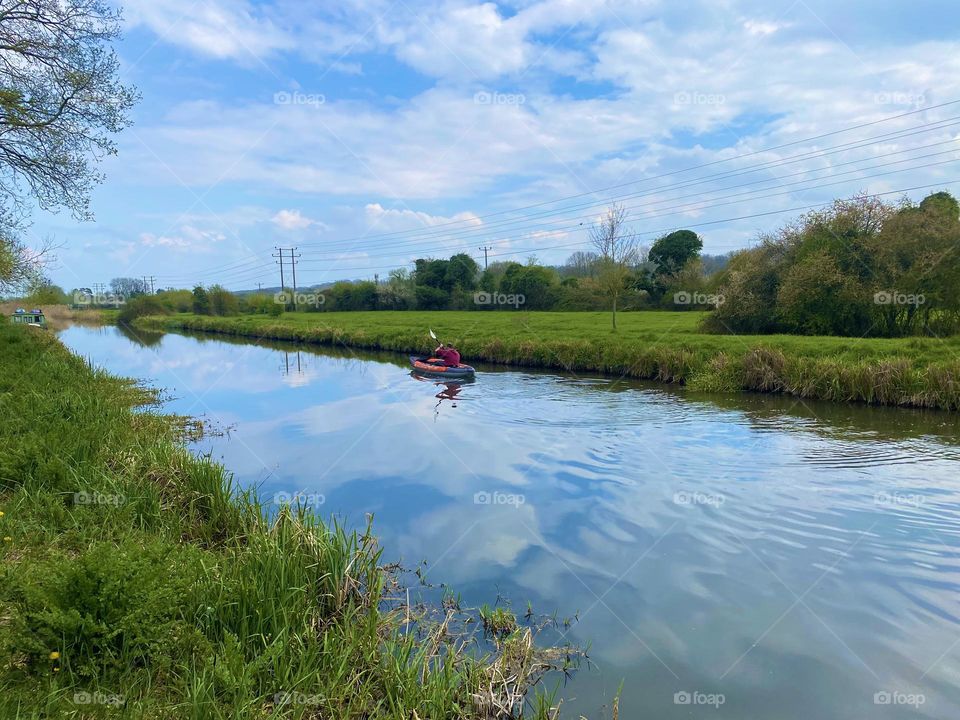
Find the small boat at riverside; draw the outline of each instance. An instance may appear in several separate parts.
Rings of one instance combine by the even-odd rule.
[[[11,314],[11,321],[15,324],[23,324],[42,328],[46,327],[46,319],[41,309],[31,309],[29,312],[22,308],[18,308]]]
[[[472,366],[461,363],[456,366],[447,366],[440,358],[433,358],[410,356],[410,361],[413,368],[414,372],[425,375],[429,375],[437,377],[458,378],[472,378],[475,374],[476,370]]]

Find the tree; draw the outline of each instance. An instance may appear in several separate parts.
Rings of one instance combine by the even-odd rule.
[[[417,259],[415,262],[415,281],[417,286],[425,286],[437,289],[449,290],[447,283],[447,271],[448,261],[436,259]]]
[[[43,270],[53,248],[52,243],[46,240],[37,248],[30,248],[21,241],[17,232],[22,228],[12,213],[0,209],[0,294],[12,291],[21,291],[44,281]]]
[[[648,258],[656,267],[656,275],[672,275],[678,272],[692,259],[699,256],[703,244],[701,239],[695,232],[683,229],[675,231],[659,238],[653,243],[648,254]]]
[[[589,231],[589,237],[599,257],[596,262],[598,283],[611,300],[612,314],[612,331],[617,332],[616,317],[618,300],[623,293],[632,268],[639,260],[637,236],[626,228],[626,210],[622,205],[615,203],[609,207],[604,215]]]
[[[110,282],[110,286],[113,293],[126,299],[130,299],[139,295],[146,294],[149,287],[145,280],[138,278],[118,277],[120,278],[113,278]]]
[[[210,300],[206,291],[200,284],[193,289],[193,299],[192,308],[194,313],[200,315],[209,315],[211,310]]]
[[[235,295],[225,288],[220,285],[213,285],[206,294],[209,300],[209,310],[211,314],[219,316],[236,315],[239,311],[239,304]]]
[[[118,81],[119,60],[108,44],[120,37],[120,15],[103,0],[0,0],[0,190],[6,202],[23,203],[22,191],[24,184],[40,207],[49,210],[67,207],[77,219],[90,219],[89,196],[93,186],[103,179],[91,161],[116,153],[111,135],[129,125],[127,113],[137,100],[137,93]]]
[[[448,262],[445,277],[445,286],[450,289],[458,288],[465,291],[471,291],[476,288],[477,278],[479,271],[479,267],[475,260],[467,254],[461,253],[452,256]]]
[[[598,258],[597,254],[593,252],[578,250],[571,254],[565,263],[563,270],[566,275],[576,278],[580,278],[593,277],[596,262]]]

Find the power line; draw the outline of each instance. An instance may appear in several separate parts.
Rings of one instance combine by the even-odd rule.
[[[860,140],[824,150],[812,151],[742,169],[729,171],[648,190],[644,192],[611,197],[599,202],[587,203],[530,215],[522,218],[507,219],[484,225],[436,233],[432,227],[426,230],[405,232],[419,232],[419,237],[399,239],[385,243],[376,243],[378,248],[398,246],[435,237],[454,238],[466,235],[476,240],[490,235],[492,230],[513,225],[525,225],[537,218],[564,215],[572,210],[604,206],[611,202],[652,196],[671,190],[699,185],[712,179],[723,180],[765,170],[773,169],[805,160],[828,156],[841,152],[869,147],[880,139],[900,139],[960,124],[960,115],[947,125],[897,132],[898,137],[891,138],[889,134],[865,140]],[[824,168],[824,170],[902,153],[929,146],[908,148],[881,155],[849,161]],[[364,248],[357,242],[342,240],[333,243],[322,243],[327,247],[346,244],[352,250]],[[769,178],[753,181],[747,184],[770,182],[780,178]],[[951,139],[934,144],[947,144],[957,142],[956,137]],[[592,214],[577,217],[592,218]],[[370,236],[367,241],[373,240],[377,236]],[[309,245],[320,245],[321,243],[310,243]]]
[[[310,243],[306,245],[323,245],[330,248],[356,241],[370,241],[378,238],[419,233],[420,237],[408,238],[395,243],[399,246],[441,236],[443,227],[481,220],[587,196],[608,190],[675,175],[748,157],[872,126],[935,109],[960,103],[959,99],[924,108],[755,151],[645,178],[574,195],[432,226],[339,240],[334,243]],[[723,179],[819,157],[824,157],[844,150],[848,151],[866,147],[882,139],[893,140],[942,129],[958,124],[959,116],[886,133],[864,140],[852,141],[822,150],[811,151],[742,169],[723,172],[658,188],[650,192],[628,194],[619,199],[630,199],[663,192],[671,188],[688,187],[705,182],[710,179]],[[594,207],[599,203],[589,203],[550,211],[522,218],[504,219],[499,222],[447,232],[447,237],[468,233],[475,237],[478,232],[488,233],[497,226],[516,225],[530,222],[537,216],[559,215],[581,207]],[[241,273],[256,270],[255,264],[263,261],[254,258],[203,270],[188,276],[193,278],[211,275],[223,276],[223,270],[232,266]],[[872,158],[865,158],[835,166],[861,162]],[[349,246],[351,250],[359,250],[355,242]],[[189,277],[185,274],[160,277]],[[381,243],[377,249],[394,245]],[[753,184],[772,181],[768,179],[753,182]],[[908,152],[909,149],[890,153]],[[321,253],[307,252],[313,256]]]
[[[607,191],[680,174],[738,160],[789,147],[884,123],[923,112],[960,103],[960,99],[864,123],[778,145],[680,169],[640,179],[594,189],[585,192],[482,215],[430,225],[430,231],[436,231],[451,225],[457,225],[511,213],[580,198]],[[415,232],[416,229],[360,236],[351,239],[358,240],[375,237],[384,237]],[[927,125],[946,122],[944,119]],[[904,131],[895,131],[886,135],[896,134]]]
[[[668,206],[631,216],[630,221],[674,215],[692,211],[702,211],[737,203],[765,199],[803,191],[816,190],[850,182],[850,178],[827,183],[820,182],[823,178],[809,178],[789,183],[784,183],[767,188],[757,189],[716,197],[705,203],[690,203]],[[949,150],[853,170],[829,176],[834,177],[887,167],[926,158],[951,154],[955,151]],[[923,169],[956,162],[956,158],[944,161],[924,163],[896,170],[872,174],[856,179],[864,181],[893,174]],[[581,229],[583,222],[560,226],[550,226],[544,231],[553,233]],[[628,211],[635,211],[661,204],[670,200],[624,207]],[[367,254],[367,257],[394,257],[404,251],[395,250],[387,253]],[[793,189],[785,191],[755,195],[755,193],[789,187]],[[524,238],[517,236],[497,239],[497,242],[507,242]],[[309,263],[319,262],[330,263],[329,259],[308,259],[302,261]],[[673,199],[676,200],[700,196],[696,193]],[[805,187],[794,187],[815,181],[815,184]],[[734,198],[729,202],[717,202]],[[575,221],[580,218],[571,218]],[[591,216],[580,216],[586,218]]]

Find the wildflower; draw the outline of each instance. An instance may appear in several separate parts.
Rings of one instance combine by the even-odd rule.
[[[0,517],[1,519],[4,515],[4,512],[2,511],[0,511]]]
[[[60,654],[58,651],[54,651],[49,654],[49,659],[52,660],[57,660],[60,658]]]
[[[10,542],[12,541],[12,537],[10,536],[5,536],[3,539],[4,542]]]

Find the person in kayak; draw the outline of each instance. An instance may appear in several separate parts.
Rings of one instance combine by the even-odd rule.
[[[461,361],[460,353],[453,346],[447,346],[441,343],[434,352],[434,357],[444,360],[444,365],[448,367],[455,367],[459,365]]]

